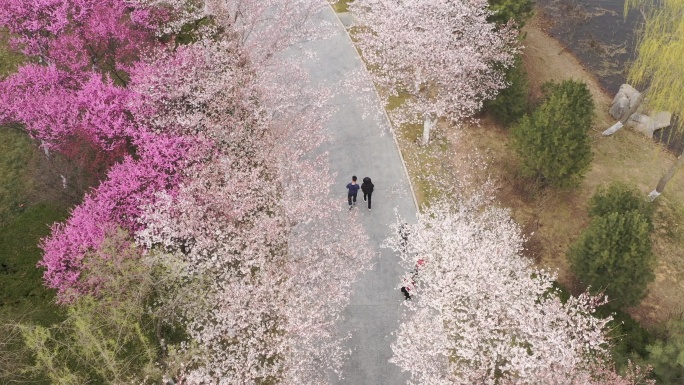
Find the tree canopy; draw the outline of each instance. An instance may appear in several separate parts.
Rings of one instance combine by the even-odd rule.
[[[505,85],[502,68],[512,64],[517,47],[516,43],[517,31],[507,26],[498,27],[487,19],[491,14],[486,1],[421,0],[402,2],[390,0],[356,0],[350,4],[350,8],[362,25],[354,36],[372,75],[385,97],[407,94],[411,96],[402,109],[403,113],[392,116],[397,123],[443,118],[457,123],[480,110],[483,100],[493,98]]]

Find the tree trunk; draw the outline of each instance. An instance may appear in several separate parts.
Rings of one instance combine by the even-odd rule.
[[[415,95],[418,95],[421,91],[421,87],[423,83],[424,80],[422,76],[423,70],[422,72],[422,67],[418,67],[415,74],[414,79],[414,88]]]
[[[677,161],[661,178],[658,183],[656,187],[648,196],[647,200],[651,202],[655,200],[659,196],[661,195],[666,185],[670,180],[676,173],[679,168],[684,164],[684,154],[680,155]]]
[[[50,158],[50,153],[49,149],[46,144],[44,140],[41,139],[41,146],[45,154],[48,159]]]
[[[429,143],[431,129],[433,128],[436,122],[436,120],[429,116],[426,116],[424,121],[423,134],[421,140],[421,144],[424,145],[428,145]]]
[[[624,126],[632,115],[636,112],[643,101],[645,96],[649,92],[650,86],[641,93],[632,107],[626,112],[622,116],[615,124],[603,132],[602,131],[602,135],[607,136],[611,135],[617,131]]]

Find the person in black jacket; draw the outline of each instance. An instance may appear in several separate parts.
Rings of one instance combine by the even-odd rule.
[[[367,200],[368,206],[368,210],[371,211],[371,197],[373,192],[374,186],[369,177],[365,177],[361,186],[361,190],[363,191],[364,197],[364,202],[366,202]]]

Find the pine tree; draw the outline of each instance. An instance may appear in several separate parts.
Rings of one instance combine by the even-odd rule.
[[[638,304],[645,294],[647,286],[654,278],[653,267],[655,259],[651,249],[650,232],[650,223],[647,217],[637,210],[632,210],[625,213],[613,212],[593,218],[592,222],[579,239],[570,249],[568,253],[573,272],[578,276],[583,283],[591,287],[592,292],[605,292],[613,307],[620,308]]]
[[[524,69],[521,57],[517,55],[514,65],[505,69],[505,76],[508,86],[500,91],[495,99],[484,101],[485,110],[489,112],[497,121],[507,126],[514,124],[522,118],[528,110],[529,106],[528,99],[530,88],[527,74]]]
[[[667,327],[667,338],[650,345],[646,348],[649,352],[648,364],[653,366],[653,372],[659,384],[681,384],[684,380],[684,319],[675,319],[668,322]]]
[[[591,94],[584,83],[567,79],[559,84],[545,84],[546,99],[538,109],[530,116],[526,115],[512,131],[514,147],[522,161],[522,171],[524,175],[535,177],[546,183],[560,186],[577,184],[582,175],[588,170],[592,157],[590,141],[588,133],[592,123],[594,106]]]

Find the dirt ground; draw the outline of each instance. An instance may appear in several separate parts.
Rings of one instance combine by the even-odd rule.
[[[515,154],[508,146],[508,130],[484,117],[478,124],[449,135],[450,152],[454,168],[478,174],[474,179],[494,178],[496,182],[496,195],[502,205],[510,208],[513,216],[528,235],[527,252],[541,266],[558,270],[559,281],[577,294],[584,286],[569,272],[565,254],[568,247],[588,224],[587,201],[600,185],[616,180],[620,180],[635,184],[645,196],[654,188],[660,177],[675,160],[664,148],[645,136],[625,128],[610,137],[604,137],[599,134],[615,122],[607,112],[613,96],[605,93],[594,76],[557,41],[544,32],[544,21],[535,16],[523,29],[526,34],[523,58],[532,89],[532,98],[539,98],[541,83],[571,78],[584,81],[592,92],[596,106],[596,113],[592,134],[594,158],[591,169],[580,187],[572,190],[539,190],[518,176]],[[649,292],[641,305],[628,311],[645,326],[653,326],[684,310],[684,232],[680,229],[684,216],[684,170],[669,182],[664,194],[656,201],[654,251],[657,255],[656,280],[649,287]],[[485,160],[489,167],[475,169],[463,161],[475,157]]]

